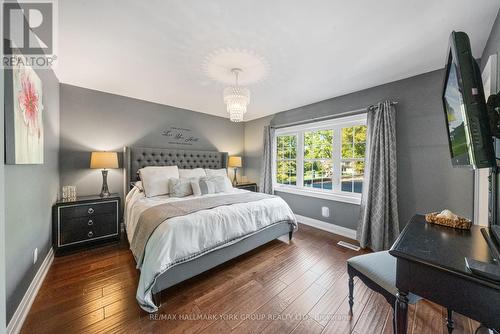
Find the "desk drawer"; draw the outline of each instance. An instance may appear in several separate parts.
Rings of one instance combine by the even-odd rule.
[[[92,203],[81,205],[73,205],[60,207],[60,218],[61,220],[74,218],[79,217],[89,217],[105,214],[116,213],[117,209],[117,201],[110,201],[112,202]]]
[[[251,185],[241,185],[237,186],[238,189],[242,189],[251,191],[253,192],[257,192],[257,186],[253,184],[249,184]]]

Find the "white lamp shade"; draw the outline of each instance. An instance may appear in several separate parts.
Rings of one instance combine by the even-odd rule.
[[[242,158],[239,156],[231,156],[229,157],[228,166],[231,167],[242,167]]]
[[[96,169],[117,168],[118,168],[118,159],[117,152],[93,152],[92,151],[91,156],[90,168]]]

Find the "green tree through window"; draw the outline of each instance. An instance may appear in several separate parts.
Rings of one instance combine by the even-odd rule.
[[[361,193],[364,176],[364,169],[365,165],[364,163],[366,144],[366,125],[360,125],[342,129],[342,140],[341,179],[341,185],[342,191]]]
[[[296,167],[297,145],[297,137],[294,135],[286,135],[284,136],[277,136],[277,141],[276,146],[277,150],[276,179],[277,183],[281,184],[296,185],[297,178],[296,175]]]
[[[333,189],[332,178],[333,174],[332,165],[333,135],[333,130],[319,130],[317,131],[312,131],[304,132],[304,159],[303,178],[304,186],[322,189]]]

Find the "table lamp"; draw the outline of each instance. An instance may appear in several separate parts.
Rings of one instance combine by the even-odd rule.
[[[241,167],[242,167],[242,160],[241,156],[230,156],[229,159],[228,163],[228,167],[230,167],[234,168],[234,172],[233,185],[236,185],[237,183],[237,177],[236,179],[237,173],[237,169]]]
[[[110,192],[107,184],[107,180],[108,168],[118,168],[118,157],[116,152],[92,152],[91,155],[90,168],[95,169],[102,169],[103,182],[101,191],[100,196],[103,197],[110,197]]]

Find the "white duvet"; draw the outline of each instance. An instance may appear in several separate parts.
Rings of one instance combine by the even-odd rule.
[[[169,219],[157,227],[151,236],[146,246],[136,297],[141,307],[148,312],[156,312],[157,308],[152,301],[152,288],[158,276],[168,269],[185,261],[190,260],[211,251],[228,246],[273,224],[284,221],[289,221],[295,224],[296,220],[289,206],[279,196],[267,199],[246,203],[242,203],[219,207]],[[195,197],[174,198],[166,196],[147,198],[135,187],[126,197],[125,206],[125,224],[129,243],[133,240],[136,226],[143,211],[150,207],[168,202],[186,200]],[[220,196],[228,193],[220,193],[203,196]],[[248,192],[245,190],[233,189],[234,192]]]

